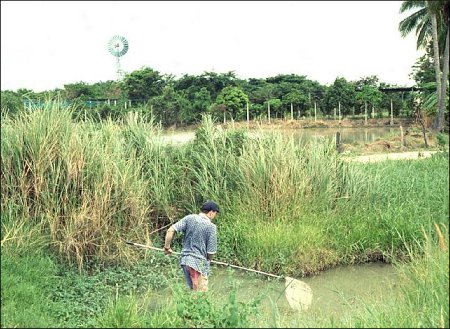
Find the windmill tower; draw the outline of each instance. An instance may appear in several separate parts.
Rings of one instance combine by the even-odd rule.
[[[121,57],[127,53],[129,47],[128,42],[123,36],[115,35],[109,40],[108,45],[108,49],[111,54],[116,57],[116,66],[117,80],[120,81],[123,77],[124,73],[120,65],[120,57]]]

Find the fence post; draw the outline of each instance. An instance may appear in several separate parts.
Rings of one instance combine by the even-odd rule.
[[[317,105],[315,100],[314,102],[314,106],[315,118],[315,123],[317,120]]]
[[[339,131],[337,132],[336,133],[336,150],[340,153],[342,150],[341,139],[341,135]]]
[[[390,101],[391,109],[391,114],[390,125],[393,125],[393,102],[392,97]]]
[[[403,152],[404,148],[404,136],[403,129],[402,125],[400,125],[401,143],[401,149]]]
[[[338,118],[340,124],[341,120],[341,105],[340,100],[338,104],[339,108],[339,114],[338,112],[339,118],[338,116],[339,120]]]
[[[249,104],[247,101],[246,105],[247,115],[247,124],[249,124]]]
[[[367,101],[365,101],[365,125],[367,125],[367,119],[368,115],[367,106]]]

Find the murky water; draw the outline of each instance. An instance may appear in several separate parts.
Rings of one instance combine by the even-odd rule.
[[[259,131],[254,130],[250,130],[251,134],[255,134],[273,131],[278,131],[288,136],[290,136],[300,141],[306,141],[311,139],[320,137],[335,138],[336,133],[340,132],[342,143],[365,142],[369,143],[375,141],[379,138],[392,134],[396,134],[400,135],[400,131],[399,128],[389,127],[372,127],[370,128],[318,128],[296,129],[263,129]],[[173,144],[181,144],[195,139],[195,131],[178,131],[166,131],[161,137],[162,141]]]
[[[318,316],[322,317],[341,316],[346,313],[354,313],[357,309],[385,301],[391,298],[397,287],[397,276],[394,268],[390,265],[382,263],[369,263],[360,265],[344,266],[329,270],[315,276],[297,279],[306,283],[311,287],[313,294],[312,304],[308,310],[304,312],[311,317]],[[291,322],[295,327],[295,320],[300,316],[299,312],[291,309],[284,294],[285,283],[283,279],[273,279],[260,275],[225,268],[214,267],[210,280],[210,293],[227,299],[233,283],[236,287],[238,301],[249,302],[261,296],[261,308],[267,317],[277,309],[280,317],[286,322]]]
[[[341,319],[356,314],[359,310],[370,309],[374,306],[392,302],[393,298],[399,289],[399,279],[393,266],[379,262],[358,265],[344,266],[325,271],[315,276],[296,279],[304,282],[309,285],[313,292],[312,303],[307,311],[298,311],[291,308],[284,293],[285,285],[285,279],[278,279],[245,271],[214,265],[209,280],[209,296],[218,303],[228,304],[233,291],[236,293],[236,301],[240,304],[250,304],[257,299],[261,299],[258,308],[258,316],[252,320],[260,327],[284,327],[289,328],[306,327],[316,327],[318,320]],[[157,292],[153,292],[149,309],[157,309],[164,308],[171,301],[171,288],[166,288]],[[178,259],[173,259],[173,274],[184,287],[184,278],[178,263]]]
[[[400,132],[399,128],[387,127],[372,127],[370,128],[318,128],[296,129],[287,129],[281,130],[283,134],[288,135],[298,140],[308,140],[321,137],[330,138],[335,138],[337,132],[339,132],[342,143],[364,142],[369,143],[376,141],[379,138],[385,137],[385,136],[398,133],[400,136]]]

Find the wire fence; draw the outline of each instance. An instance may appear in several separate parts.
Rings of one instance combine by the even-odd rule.
[[[51,106],[55,104],[62,107],[67,107],[75,105],[79,105],[84,106],[88,108],[96,108],[102,106],[117,107],[128,108],[145,105],[148,100],[144,99],[105,99],[77,100],[63,100],[59,101],[51,100],[34,100],[26,99],[22,101],[25,108],[32,109],[40,108],[44,106]]]

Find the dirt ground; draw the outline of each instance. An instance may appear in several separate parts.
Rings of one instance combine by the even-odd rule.
[[[346,157],[345,160],[350,161],[361,162],[366,163],[371,162],[375,162],[387,160],[393,160],[416,159],[423,159],[431,156],[438,151],[434,150],[435,151],[411,151],[407,152],[389,153],[384,153],[365,155],[356,156],[350,157]]]
[[[262,128],[280,129],[289,128],[315,128],[360,127],[397,127],[401,125],[407,127],[415,125],[414,120],[410,118],[394,118],[391,126],[390,118],[374,119],[367,119],[367,125],[364,119],[356,119],[354,120],[346,118],[340,120],[328,119],[324,119],[316,120],[308,118],[309,119],[294,120],[272,119],[270,124],[265,120],[251,120],[247,123],[246,121],[238,122],[227,121],[226,123],[220,123],[221,126],[226,127],[230,126],[239,128],[239,127]]]

